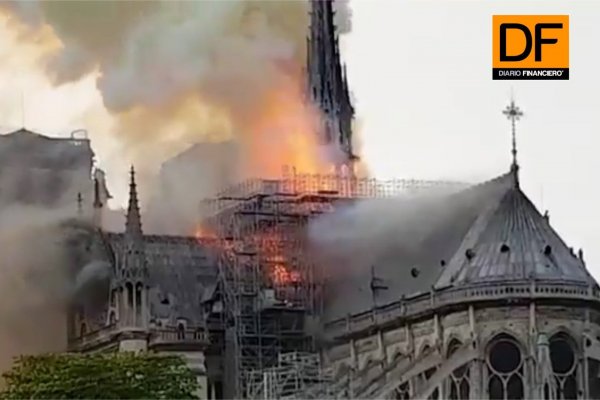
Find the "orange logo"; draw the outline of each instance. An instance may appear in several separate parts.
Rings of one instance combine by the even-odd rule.
[[[494,15],[493,20],[493,79],[558,79],[565,80],[569,79],[569,15]]]

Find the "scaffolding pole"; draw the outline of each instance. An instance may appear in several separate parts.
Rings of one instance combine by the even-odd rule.
[[[219,282],[223,295],[224,309],[222,321],[225,333],[225,398],[243,398],[253,396],[257,371],[266,371],[274,367],[281,367],[280,353],[313,350],[311,338],[305,333],[304,323],[306,315],[321,315],[322,280],[307,250],[305,236],[307,223],[316,216],[334,211],[337,202],[346,199],[354,200],[391,197],[422,190],[441,187],[456,190],[466,186],[453,182],[440,182],[409,180],[392,180],[386,181],[335,174],[318,175],[298,174],[292,169],[285,169],[281,179],[252,179],[229,188],[203,203],[201,228],[213,237],[218,257]],[[280,379],[267,374],[261,376],[262,393],[269,398]]]
[[[333,381],[331,374],[322,369],[318,355],[312,353],[292,352],[279,354],[278,365],[266,369],[253,371],[249,374],[248,391],[248,398],[257,400],[290,399],[318,399],[335,398],[330,391]]]

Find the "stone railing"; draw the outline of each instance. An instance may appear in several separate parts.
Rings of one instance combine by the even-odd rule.
[[[111,324],[90,332],[82,336],[70,339],[68,343],[69,347],[73,349],[79,349],[87,347],[108,340],[111,336],[117,332],[117,328],[116,324]]]
[[[198,330],[190,329],[180,330],[173,328],[154,328],[151,330],[150,343],[151,345],[158,344],[173,344],[178,343],[201,344],[208,344],[210,341],[209,332],[205,330]]]
[[[208,331],[191,329],[181,330],[174,328],[151,328],[129,327],[120,327],[116,324],[112,324],[91,332],[81,337],[73,338],[69,340],[69,348],[73,350],[81,350],[104,342],[108,342],[111,338],[119,334],[126,333],[134,333],[151,336],[149,340],[150,344],[174,344],[178,343],[199,344],[208,344],[210,340]]]
[[[490,284],[454,287],[434,290],[407,298],[360,313],[326,323],[325,328],[328,335],[333,338],[360,332],[381,324],[387,323],[400,318],[409,318],[441,308],[457,304],[493,300],[526,299],[530,298],[543,299],[553,298],[600,302],[600,294],[599,289],[579,283],[522,281],[524,282],[502,282]]]

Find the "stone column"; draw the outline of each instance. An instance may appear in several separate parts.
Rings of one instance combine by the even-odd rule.
[[[128,326],[129,324],[128,308],[127,289],[126,287],[122,287],[121,292],[121,299],[120,303],[121,305],[119,313],[119,317],[120,325],[123,326]]]
[[[146,328],[148,324],[149,315],[148,308],[148,291],[147,287],[143,286],[142,285],[141,294],[142,298],[141,299],[141,317],[140,326]]]

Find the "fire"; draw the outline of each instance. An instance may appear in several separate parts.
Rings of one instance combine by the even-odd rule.
[[[245,242],[254,242],[258,249],[260,261],[265,268],[266,278],[273,284],[277,286],[287,286],[294,283],[300,282],[301,276],[299,272],[292,269],[289,265],[289,261],[284,250],[280,247],[284,241],[280,234],[273,232],[262,232],[245,238]],[[217,239],[217,235],[208,228],[201,226],[197,226],[194,233],[194,237],[199,241],[206,241],[209,243],[217,244],[213,239]],[[233,252],[233,242],[225,240],[217,242],[221,252]]]
[[[262,110],[249,127],[251,138],[250,162],[254,171],[264,177],[279,177],[283,166],[288,165],[292,166],[300,173],[322,173],[327,171],[328,165],[320,154],[319,145],[316,130],[318,120],[317,113],[306,102],[302,93],[302,80],[287,76],[274,77],[275,82],[272,89],[262,98]]]
[[[300,281],[300,274],[296,271],[289,271],[284,265],[278,264],[274,266],[272,273],[272,277],[275,284],[280,286],[284,286],[288,285],[292,283],[296,283]]]
[[[194,232],[194,237],[199,240],[202,239],[212,239],[216,238],[216,236],[213,232],[206,228],[201,226],[197,226]]]
[[[261,257],[264,263],[267,267],[267,271],[268,277],[275,286],[286,286],[301,281],[300,273],[292,269],[285,251],[282,245],[285,241],[283,237],[276,232],[265,232],[258,235],[256,239],[260,248]]]

